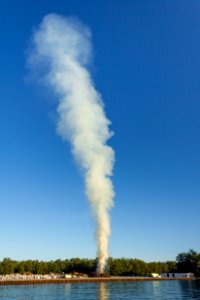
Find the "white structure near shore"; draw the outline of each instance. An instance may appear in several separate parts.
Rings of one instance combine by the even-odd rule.
[[[160,276],[164,278],[194,278],[194,273],[161,273]]]
[[[157,273],[151,273],[151,276],[155,278],[160,278],[162,276]]]
[[[60,279],[64,278],[64,276],[60,274],[56,274],[53,273],[44,275],[40,274],[16,274],[0,275],[0,281],[14,280],[36,280],[41,279],[45,280],[54,279]]]

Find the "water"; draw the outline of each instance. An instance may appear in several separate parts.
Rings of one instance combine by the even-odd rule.
[[[5,286],[0,286],[0,300],[64,300],[68,299],[79,300],[106,300],[111,299],[116,300],[125,299],[160,300],[199,299],[200,299],[200,281],[151,281],[147,282],[143,282],[111,283],[112,282],[104,283],[87,283],[59,284],[39,285]]]

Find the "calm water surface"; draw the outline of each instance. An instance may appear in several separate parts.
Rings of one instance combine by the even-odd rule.
[[[7,286],[0,286],[0,300],[63,300],[67,299],[82,300],[92,300],[96,299],[100,300],[117,299],[131,299],[154,300],[162,299],[163,300],[196,299],[200,299],[200,281],[148,281],[150,282],[114,283],[101,283],[67,284],[41,285]]]

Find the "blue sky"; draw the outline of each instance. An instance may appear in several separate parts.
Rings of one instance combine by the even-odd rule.
[[[69,144],[63,142],[55,132],[55,124],[56,96],[30,80],[26,64],[26,54],[32,31],[41,21],[46,14],[54,12],[66,16],[76,16],[91,28],[94,53],[91,71],[96,87],[104,99],[106,114],[112,122],[111,129],[116,133],[110,142],[116,153],[116,162],[113,179],[116,193],[115,206],[111,212],[112,224],[112,233],[110,243],[110,255],[114,257],[135,257],[148,261],[174,259],[178,253],[192,248],[199,251],[200,245],[199,236],[200,220],[199,216],[200,204],[200,80],[200,1],[153,1],[109,0],[95,1],[89,0],[49,1],[1,0],[0,19],[0,35],[1,39],[0,56],[0,187],[1,213],[0,222],[1,238],[0,259],[7,256],[16,259],[49,259],[77,257],[95,257],[96,249],[94,234],[95,226],[84,192],[83,178],[71,154]]]

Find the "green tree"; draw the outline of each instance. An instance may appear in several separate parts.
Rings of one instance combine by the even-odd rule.
[[[166,263],[167,267],[167,271],[165,272],[171,272],[172,273],[177,272],[177,262],[175,261],[167,261]]]
[[[196,276],[200,276],[200,254],[195,251],[191,249],[187,252],[181,253],[177,255],[176,259],[177,263],[177,268],[178,272],[193,272]]]
[[[1,263],[1,274],[5,275],[8,274],[14,273],[16,266],[16,262],[12,260],[9,258],[4,258],[2,262]]]

